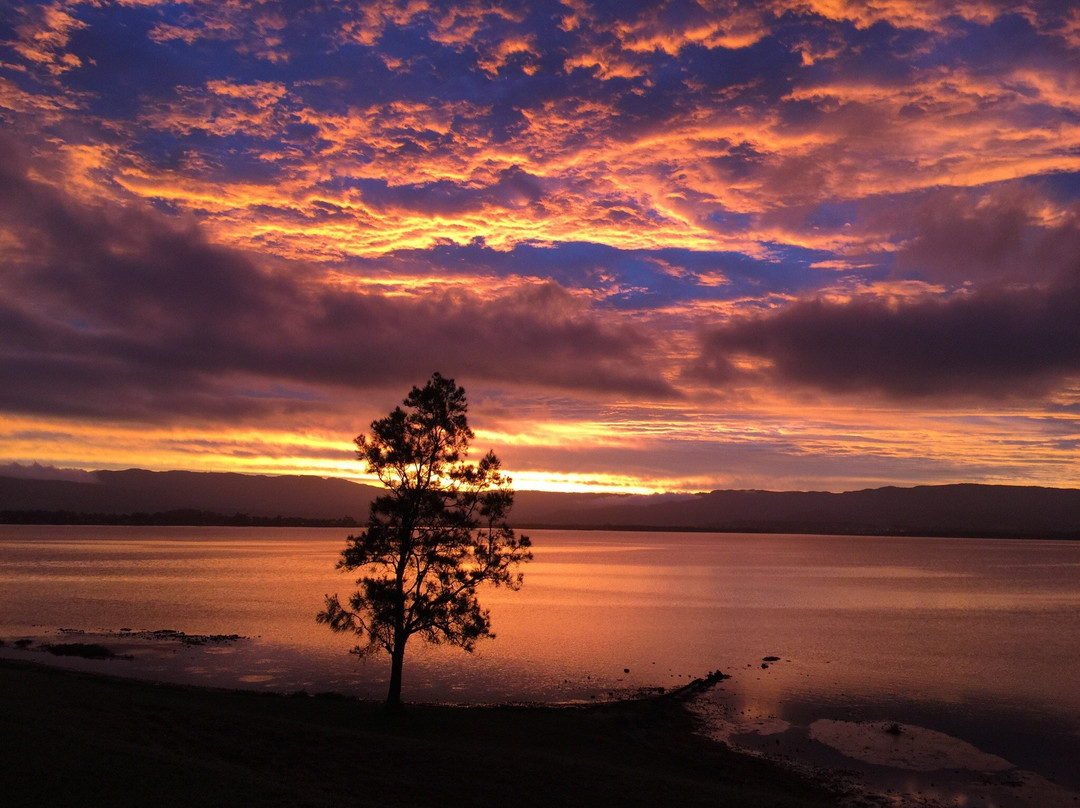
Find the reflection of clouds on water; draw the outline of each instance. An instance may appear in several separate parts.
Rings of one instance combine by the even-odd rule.
[[[1080,802],[1080,794],[1057,785],[1038,773],[1019,769],[1003,757],[985,752],[958,737],[916,725],[877,720],[840,720],[812,717],[806,712],[831,709],[822,705],[802,704],[792,712],[789,705],[758,699],[748,681],[737,682],[698,693],[686,702],[687,708],[701,720],[701,733],[741,751],[766,757],[852,790],[852,805],[888,805],[894,808],[944,808],[948,806],[1011,806],[1015,808],[1075,808]]]
[[[709,738],[731,745],[734,736],[750,733],[761,735],[776,735],[786,731],[792,726],[789,722],[780,718],[769,706],[758,702],[741,700],[717,687],[686,702],[689,709],[703,720]]]
[[[983,752],[964,741],[936,731],[906,724],[885,724],[878,722],[860,722],[820,719],[810,725],[809,732],[811,738],[827,745],[849,757],[869,763],[919,771],[932,771],[942,769],[967,769],[981,771],[1001,771],[1013,768],[1012,764],[998,756]]]

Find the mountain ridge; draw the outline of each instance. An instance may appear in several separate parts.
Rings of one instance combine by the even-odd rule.
[[[528,528],[622,529],[897,535],[1080,538],[1080,489],[960,483],[909,487],[889,486],[837,493],[822,491],[717,490],[703,493],[645,495],[517,491],[512,515],[513,525]],[[83,482],[0,475],[0,521],[25,521],[14,514],[32,512],[94,515],[98,524],[131,513],[150,514],[185,511],[248,516],[257,519],[366,520],[369,504],[383,489],[338,478],[295,475],[251,475],[229,472],[127,470],[88,472]]]

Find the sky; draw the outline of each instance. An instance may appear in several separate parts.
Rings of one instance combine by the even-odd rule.
[[[494,448],[519,489],[643,492],[749,488],[841,491],[880,486],[975,482],[1080,487],[1080,8],[1055,0],[1010,3],[993,0],[765,0],[761,2],[300,2],[296,0],[103,0],[0,3],[0,464],[314,474],[364,479],[351,440],[437,371],[466,387],[477,454]]]

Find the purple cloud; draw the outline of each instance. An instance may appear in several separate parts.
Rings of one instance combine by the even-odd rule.
[[[767,362],[766,368],[749,375],[773,384],[806,386],[832,393],[880,393],[899,400],[920,397],[977,397],[997,400],[1049,392],[1080,375],[1080,285],[1075,277],[1068,285],[1017,290],[995,289],[943,299],[926,298],[897,304],[881,299],[855,299],[844,303],[809,298],[768,314],[734,321],[707,333],[693,373],[718,382],[732,382],[747,376],[732,360],[742,354]]]
[[[627,325],[607,323],[581,299],[553,282],[504,287],[494,292],[455,289],[399,297],[324,284],[311,268],[289,264],[261,265],[245,254],[210,243],[198,227],[180,228],[145,207],[82,204],[55,188],[28,177],[20,153],[6,143],[0,167],[0,216],[21,245],[3,259],[0,371],[8,382],[0,393],[0,407],[12,411],[156,420],[174,415],[245,417],[264,412],[325,406],[333,390],[415,382],[435,369],[476,380],[533,384],[557,389],[668,397],[675,392],[642,357],[651,344],[648,335]],[[293,392],[254,395],[247,391],[266,388]]]

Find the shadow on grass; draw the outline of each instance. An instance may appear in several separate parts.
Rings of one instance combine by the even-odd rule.
[[[74,673],[25,663],[4,661],[0,663],[0,690],[6,697],[0,721],[0,757],[15,776],[4,781],[6,804],[109,806],[281,806],[376,805],[383,808],[457,805],[485,806],[709,806],[820,808],[839,804],[836,794],[791,772],[734,752],[695,733],[694,719],[673,696],[583,707],[451,707],[408,705],[399,715],[388,715],[379,704],[344,698],[198,689]]]

